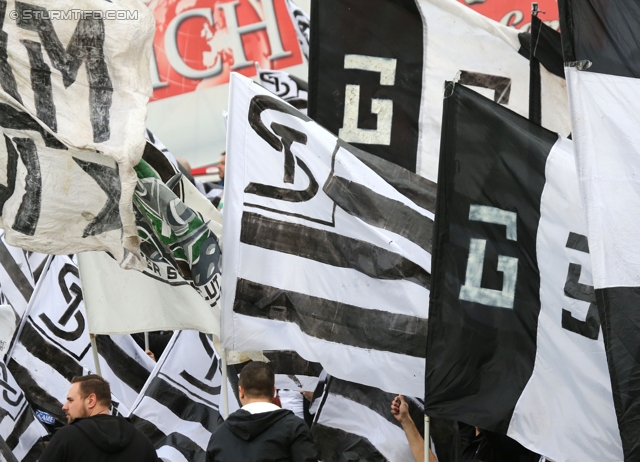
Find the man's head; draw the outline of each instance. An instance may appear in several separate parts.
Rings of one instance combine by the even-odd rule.
[[[225,174],[226,156],[226,152],[223,152],[221,156],[218,166],[218,170],[219,176],[221,180],[224,180]]]
[[[256,361],[252,361],[243,368],[240,374],[239,381],[239,390],[240,400],[243,405],[253,402],[271,402],[275,394],[275,387],[274,385],[275,377],[273,369],[268,363]]]
[[[71,424],[75,419],[88,417],[99,414],[109,414],[111,405],[111,395],[109,383],[101,377],[97,375],[87,375],[85,376],[77,376],[72,379],[72,384],[69,390],[66,402],[62,408],[66,415],[68,423]]]

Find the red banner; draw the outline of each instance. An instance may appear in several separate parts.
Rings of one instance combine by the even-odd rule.
[[[531,8],[532,2],[529,0],[459,0],[459,1],[485,16],[509,26],[515,27],[520,30],[526,31],[530,28],[531,18]],[[559,16],[557,0],[538,0],[538,4],[540,12],[539,16],[541,20],[553,28],[559,30]]]
[[[148,6],[152,9],[156,22],[156,33],[154,41],[154,60],[151,68],[154,90],[152,101],[228,83],[232,70],[247,76],[256,75],[255,62],[263,69],[283,69],[302,63],[303,59],[298,43],[296,33],[284,0],[192,0],[187,2],[171,0],[148,0]]]

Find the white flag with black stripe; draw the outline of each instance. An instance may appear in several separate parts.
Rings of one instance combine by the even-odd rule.
[[[629,0],[610,2],[571,1],[561,0],[559,4],[566,73],[570,99],[580,190],[585,207],[593,266],[593,281],[604,336],[617,416],[626,461],[640,460],[640,420],[637,415],[640,404],[640,259],[638,232],[640,226],[640,147],[640,62],[638,54],[640,47],[640,2]]]
[[[231,86],[227,181],[223,265],[223,342],[229,350],[293,350],[309,361],[319,362],[333,376],[413,396],[422,396],[427,311],[431,259],[430,255],[434,185],[426,179],[347,145],[286,103],[244,77],[234,73]]]
[[[48,432],[35,418],[32,410],[24,394],[4,363],[0,361],[0,408],[0,457],[4,456],[7,461],[36,462],[44,449],[42,439]]]
[[[47,272],[42,276],[41,287],[26,318],[8,366],[34,406],[50,416],[43,415],[43,420],[49,424],[52,417],[62,422],[66,420],[61,408],[72,378],[95,370],[83,300],[83,295],[76,265],[67,256],[55,256]],[[111,388],[119,403],[129,410],[153,368],[153,363],[140,349],[130,336],[96,336],[102,375],[110,382]]]
[[[329,376],[311,429],[314,440],[318,447],[320,459],[326,462],[349,460],[356,460],[406,462],[413,462],[414,460],[407,438],[401,425],[390,412],[390,407],[395,395],[386,393],[379,389],[345,381]],[[417,426],[420,433],[424,434],[424,407],[418,400],[405,398],[409,406],[410,414]]]
[[[131,410],[131,418],[135,426],[149,437],[154,445],[161,460],[165,462],[205,462],[208,443],[211,435],[222,421],[219,409],[221,400],[222,375],[220,367],[221,363],[208,336],[195,331],[176,331]],[[234,412],[239,407],[231,389],[227,383],[229,396],[229,412]]]
[[[4,296],[5,302],[12,306],[18,320],[22,317],[26,309],[34,289],[34,281],[28,258],[25,251],[20,248],[11,246],[6,243],[3,231],[0,231],[0,289]]]

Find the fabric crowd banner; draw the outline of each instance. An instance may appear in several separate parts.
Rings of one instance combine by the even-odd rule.
[[[161,213],[170,212],[177,202],[193,210],[194,218],[200,220],[200,231],[205,241],[217,246],[217,237],[222,235],[222,216],[195,187],[182,176],[172,161],[171,153],[161,151],[148,144],[143,157],[144,172],[155,179],[157,188],[151,187],[148,204],[153,204],[155,199],[169,197],[155,212],[156,222],[149,222],[138,209],[137,214],[138,231],[142,240],[141,251],[147,266],[140,274],[121,269],[113,259],[103,252],[91,252],[78,255],[80,273],[85,291],[86,306],[90,332],[98,334],[130,333],[159,330],[175,330],[192,329],[220,336],[220,309],[219,270],[215,266],[212,273],[207,273],[211,263],[220,259],[220,251],[207,253],[210,247],[193,245],[195,252],[189,255],[191,268],[174,258],[173,249],[180,249],[177,242],[167,243],[163,235],[173,221],[159,218]],[[171,183],[171,188],[166,188],[165,183]],[[193,239],[194,233],[188,236]]]
[[[413,396],[423,395],[424,348],[426,344],[426,308],[429,295],[431,239],[435,184],[395,165],[351,147],[266,90],[240,75],[234,75],[230,101],[228,162],[225,180],[225,228],[223,232],[223,344],[229,350],[294,350],[308,361],[319,362],[332,376]]]
[[[7,244],[4,237],[4,233],[0,230],[0,289],[4,297],[4,301],[12,306],[18,320],[22,317],[27,307],[33,293],[34,287],[34,282],[31,269],[26,252],[22,249]]]
[[[378,389],[341,380],[334,377],[328,377],[311,429],[315,441],[318,447],[320,459],[326,462],[348,460],[413,462],[414,459],[402,426],[390,412],[390,406],[395,396]],[[415,399],[405,398],[409,406],[411,416],[418,424],[421,435],[424,431],[424,406]]]
[[[130,202],[136,183],[134,168],[143,152],[146,105],[152,89],[149,71],[151,44],[154,26],[150,11],[139,0],[120,0],[106,3],[99,0],[62,0],[50,11],[50,2],[35,0],[29,3],[5,1],[0,8],[0,24],[4,52],[0,58],[3,78],[0,93],[0,130],[5,138],[0,149],[7,160],[1,170],[6,179],[1,201],[2,223],[9,244],[44,253],[67,254],[87,250],[109,250],[125,266],[138,267],[138,241]],[[66,46],[62,44],[60,37],[72,38]]]
[[[258,80],[261,85],[305,114],[307,113],[308,97],[308,84],[302,80],[294,76],[283,71],[275,71],[265,70],[258,68]]]
[[[194,331],[176,331],[163,355],[153,371],[131,411],[131,419],[135,426],[149,437],[156,449],[159,457],[163,462],[205,462],[207,446],[211,435],[222,421],[219,410],[221,397],[222,376],[220,367],[221,363],[208,336]],[[227,383],[229,398],[229,412],[233,412],[239,408],[232,391]]]
[[[433,259],[433,282],[430,302],[426,370],[425,403],[427,415],[460,421],[512,437],[528,449],[559,462],[575,460],[622,460],[622,449],[616,420],[604,345],[591,277],[590,242],[580,196],[571,142],[460,85],[449,83],[446,89],[441,166],[439,176]]]
[[[567,80],[568,84],[580,187],[587,217],[596,294],[606,345],[616,408],[626,460],[634,460],[640,457],[640,421],[635,417],[640,409],[640,359],[637,354],[640,344],[640,309],[640,252],[637,242],[637,230],[640,225],[640,205],[638,180],[635,174],[640,165],[638,124],[640,120],[640,66],[636,57],[640,42],[640,6],[637,2],[621,1],[614,4],[574,0],[559,2]]]
[[[296,32],[301,51],[307,60],[309,60],[310,25],[310,20],[306,13],[291,0],[286,0],[287,7],[295,28],[296,28]]]
[[[76,265],[67,256],[57,256],[52,261],[47,273],[43,275],[42,285],[22,326],[20,337],[15,340],[16,345],[8,365],[16,380],[30,401],[41,414],[46,423],[52,423],[52,418],[65,422],[61,401],[67,394],[71,379],[96,369],[90,345],[89,332],[84,308],[83,293]],[[153,367],[153,363],[129,336],[119,337],[99,336],[96,338],[102,375],[110,382],[112,390],[119,403],[128,409],[133,405]],[[120,409],[126,415],[126,410]]]
[[[0,445],[0,456],[9,461],[36,462],[44,449],[42,438],[47,435],[47,431],[35,418],[32,410],[24,394],[4,363],[0,361],[0,387],[4,391],[0,396],[0,439],[5,443]]]
[[[348,143],[400,165],[433,181],[437,178],[438,154],[440,139],[442,106],[441,93],[445,81],[458,77],[459,83],[470,86],[524,116],[529,114],[529,53],[522,50],[529,36],[484,17],[454,0],[375,0],[371,3],[352,0],[314,0],[312,4],[312,38],[311,45],[309,116]],[[542,72],[542,125],[566,136],[571,132],[565,82],[549,72]]]

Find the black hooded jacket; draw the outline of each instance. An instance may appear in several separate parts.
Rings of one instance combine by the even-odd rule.
[[[155,462],[159,460],[152,444],[149,439],[124,418],[107,415],[98,415],[82,419],[76,419],[72,424],[57,430],[38,462],[123,462],[127,461],[144,462]]]
[[[310,435],[309,429],[302,419],[295,416],[290,410],[280,409],[268,412],[253,414],[241,409],[230,415],[226,421],[214,432],[209,442],[207,453],[207,462],[317,462],[317,451]]]

